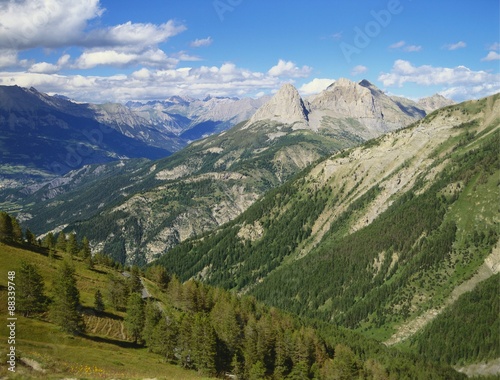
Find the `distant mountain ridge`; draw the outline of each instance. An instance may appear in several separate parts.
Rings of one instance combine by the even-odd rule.
[[[135,158],[142,157],[156,159],[170,155],[170,150],[147,144],[139,139],[122,134],[108,123],[101,122],[89,105],[79,104],[57,97],[51,97],[32,88],[26,89],[16,86],[0,86],[0,123],[2,151],[0,162],[5,171],[9,172],[9,167],[16,166],[40,170],[56,175],[61,175],[88,164],[108,162],[123,158]]]
[[[203,100],[177,97],[170,98],[163,102],[130,103],[129,106],[115,103],[95,104],[78,103],[60,95],[50,96],[31,88],[22,88],[18,86],[0,86],[0,123],[2,154],[0,158],[0,180],[3,186],[16,186],[17,181],[23,186],[46,176],[58,176],[90,164],[99,164],[122,159],[138,158],[159,159],[185,147],[189,142],[229,128],[250,116],[266,99],[207,98]]]
[[[340,79],[311,102],[302,99],[296,88],[289,84],[284,85],[275,95],[259,108],[251,118],[224,132],[196,142],[168,158],[149,163],[124,163],[119,167],[86,170],[66,176],[63,186],[57,186],[58,181],[35,189],[24,201],[34,206],[23,207],[23,218],[33,231],[44,232],[53,229],[74,229],[88,236],[96,250],[104,249],[121,262],[148,262],[190,237],[210,230],[233,219],[243,212],[267,191],[279,185],[318,159],[335,151],[356,145],[385,131],[401,128],[414,121],[419,120],[424,111],[414,109],[409,99],[404,108],[365,80],[362,84]],[[134,108],[145,112],[152,107],[158,107],[152,114],[157,115],[168,109],[179,117],[190,118],[195,100],[177,97],[144,105],[134,104]],[[209,98],[199,103],[212,102],[214,112],[220,103],[254,102],[250,100],[221,99]],[[87,183],[84,191],[76,182]],[[93,197],[81,196],[92,193]],[[103,173],[101,182],[98,173]],[[117,173],[112,177],[108,173]]]

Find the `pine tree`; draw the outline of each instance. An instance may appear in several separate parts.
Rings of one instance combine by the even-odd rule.
[[[10,215],[5,212],[1,211],[3,212],[0,212],[0,241],[7,242],[7,243],[13,241],[13,230],[12,219]]]
[[[71,233],[70,235],[69,233],[68,239],[66,243],[66,252],[72,256],[77,255],[78,251],[79,251],[78,246],[78,245],[75,233]]]
[[[12,238],[14,242],[21,243],[23,242],[23,235],[22,230],[16,218],[12,217],[11,216],[12,226]]]
[[[73,334],[78,334],[84,332],[85,326],[82,316],[79,311],[80,303],[79,292],[76,285],[75,270],[68,262],[64,261],[58,271],[53,287],[53,302],[50,309],[50,318],[66,332]]]
[[[177,345],[177,341],[179,332],[177,323],[175,319],[171,316],[162,316],[155,328],[154,332],[155,352],[163,356],[168,360],[171,360],[175,358],[175,350]]]
[[[108,296],[110,302],[116,310],[123,310],[126,308],[126,304],[129,296],[129,288],[127,283],[125,279],[121,276],[117,276],[109,275],[108,292]]]
[[[46,298],[44,295],[44,282],[37,266],[23,261],[20,268],[17,272],[17,281],[16,307],[25,317],[29,317],[31,314],[45,311],[46,302]]]
[[[155,282],[164,290],[166,290],[171,279],[171,278],[164,266],[158,265],[154,265],[149,268],[147,272],[147,277],[151,280]]]
[[[35,235],[27,228],[25,234],[26,242],[30,245],[37,245],[37,243]]]
[[[44,238],[42,241],[42,246],[48,248],[49,250],[53,250],[55,248],[56,242],[54,235],[52,232],[49,232]]]
[[[91,256],[91,252],[90,245],[89,241],[87,237],[83,237],[81,244],[80,256],[85,259]]]
[[[138,267],[134,265],[131,269],[130,273],[129,282],[129,289],[131,293],[141,293],[143,288],[143,287],[140,276],[140,271]]]
[[[127,330],[134,341],[134,343],[142,342],[142,334],[144,327],[145,312],[144,301],[139,293],[131,293],[128,300],[127,305],[127,314],[125,318],[125,323]]]
[[[105,310],[105,307],[102,295],[99,289],[97,290],[96,291],[94,297],[94,308],[96,312],[101,313]]]
[[[147,302],[145,308],[145,323],[143,331],[143,339],[149,350],[155,352],[155,343],[156,345],[155,337],[156,339],[155,329],[157,325],[162,317],[161,311],[154,302]]]
[[[64,232],[60,232],[58,235],[57,240],[55,246],[56,249],[60,251],[66,251],[66,245],[67,241],[66,240],[66,236]]]
[[[193,359],[194,364],[202,374],[213,375],[215,371],[216,343],[216,336],[213,328],[207,315],[202,313],[197,313],[194,319],[194,323],[192,331]]]

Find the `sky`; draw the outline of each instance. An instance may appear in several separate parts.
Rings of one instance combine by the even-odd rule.
[[[293,83],[303,96],[314,95],[342,77],[355,81],[367,79],[388,94],[417,99],[439,93],[456,101],[483,97],[500,91],[500,13],[498,0],[212,0],[0,0],[0,84],[35,88],[46,93],[65,95],[77,101],[99,103],[155,100],[179,95],[203,98],[207,96],[258,97],[276,92],[283,83]]]

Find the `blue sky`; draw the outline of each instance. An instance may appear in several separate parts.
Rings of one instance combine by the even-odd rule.
[[[173,95],[187,95],[200,98],[208,94],[222,96],[258,96],[274,93],[283,83],[292,82],[305,97],[318,92],[342,76],[357,81],[366,78],[387,93],[418,99],[438,92],[457,101],[485,96],[500,91],[499,2],[495,0],[468,1],[390,0],[308,0],[145,0],[0,0],[0,85],[34,86],[41,91],[66,95],[76,100],[96,102],[161,99]]]

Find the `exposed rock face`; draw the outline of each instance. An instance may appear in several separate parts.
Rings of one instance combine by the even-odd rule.
[[[273,121],[285,124],[292,124],[294,129],[310,129],[316,132],[326,131],[337,132],[347,131],[364,139],[375,137],[383,133],[400,128],[420,119],[426,115],[426,111],[409,99],[391,97],[387,95],[367,80],[357,83],[344,78],[340,78],[321,93],[312,98],[310,103],[302,99],[296,89],[290,84],[285,84],[271,100],[258,109],[246,125],[247,127],[259,121]],[[440,102],[436,100],[433,104],[437,106]]]
[[[258,121],[269,120],[285,124],[291,124],[298,123],[303,124],[306,128],[308,121],[308,117],[309,111],[297,90],[292,84],[285,84],[280,89],[267,103],[260,107],[247,124],[248,126]]]
[[[446,98],[441,95],[437,94],[433,95],[433,96],[420,99],[417,104],[419,107],[423,109],[428,113],[432,112],[440,108],[451,105],[456,104],[453,100]]]
[[[373,136],[407,125],[425,116],[425,111],[413,106],[408,107],[396,101],[385,94],[370,82],[366,80],[356,83],[342,77],[316,97],[314,99],[311,104],[312,113],[316,113],[316,119],[321,122],[323,117],[327,116],[335,118],[350,118],[357,119],[369,129],[373,134]],[[312,125],[313,128],[319,128],[321,125]]]

